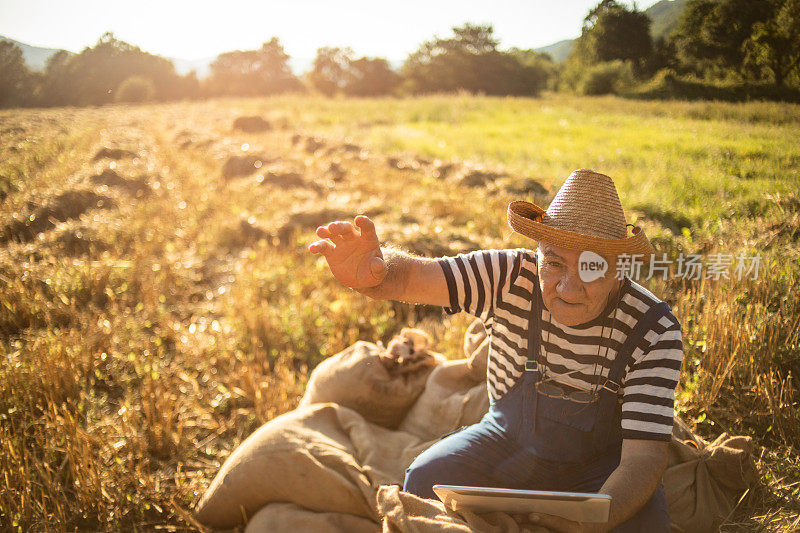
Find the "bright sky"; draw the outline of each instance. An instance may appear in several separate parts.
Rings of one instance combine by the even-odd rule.
[[[213,57],[225,51],[257,48],[273,36],[278,37],[289,55],[295,58],[313,58],[320,46],[350,46],[357,54],[401,60],[434,35],[448,36],[451,27],[468,22],[493,24],[501,47],[534,48],[579,35],[582,19],[599,0],[410,0],[389,2],[378,0],[269,0],[255,1],[233,0],[72,0],[0,0],[0,35],[36,46],[65,49],[76,52],[95,43],[102,33],[112,30],[116,37],[152,53],[182,59]],[[640,0],[636,6],[643,11],[658,0]]]

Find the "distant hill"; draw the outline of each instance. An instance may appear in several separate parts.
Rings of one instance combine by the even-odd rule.
[[[48,58],[57,52],[57,49],[38,47],[34,46],[0,35],[0,41],[8,41],[13,43],[21,49],[26,63],[30,69],[38,71],[43,71],[46,65]],[[208,75],[210,65],[214,58],[204,58],[189,60],[174,58],[168,58],[175,66],[176,72],[182,75],[188,74],[191,70],[195,70],[198,76],[202,78]]]
[[[539,48],[535,48],[535,52],[546,53],[550,55],[554,62],[559,63],[565,61],[572,51],[574,44],[574,39],[567,39]]]
[[[654,40],[660,37],[665,37],[675,28],[686,5],[689,0],[661,0],[644,11],[652,21],[651,30],[651,34]],[[548,53],[552,58],[554,62],[559,63],[565,61],[573,49],[575,39],[567,39],[534,50],[538,52]]]
[[[190,60],[175,58],[166,58],[173,62],[176,72],[181,75],[185,75],[194,70],[199,78],[205,78],[210,72],[210,64],[217,58],[202,58]]]
[[[13,43],[21,49],[26,63],[30,69],[39,71],[44,70],[47,59],[59,50],[55,49],[39,47],[29,45],[4,36],[0,35],[0,41],[8,41]]]
[[[654,40],[659,38],[668,36],[676,26],[689,0],[662,0],[644,11],[650,17],[653,22],[651,26],[651,35]]]

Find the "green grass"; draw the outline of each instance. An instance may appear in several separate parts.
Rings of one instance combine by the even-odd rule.
[[[407,151],[444,159],[470,159],[477,163],[504,167],[515,173],[534,177],[557,186],[576,168],[592,168],[614,177],[625,206],[654,205],[663,210],[680,212],[698,225],[714,225],[719,218],[766,207],[765,192],[792,193],[800,187],[800,164],[793,135],[800,124],[800,106],[769,103],[732,104],[635,102],[609,97],[591,99],[554,95],[540,100],[515,98],[433,97],[427,99],[375,101],[285,100],[276,106],[299,118],[308,129],[356,138],[381,151]]]

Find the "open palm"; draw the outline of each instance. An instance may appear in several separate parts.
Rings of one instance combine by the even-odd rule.
[[[318,227],[316,233],[321,239],[309,244],[309,250],[314,254],[320,253],[324,256],[333,275],[343,285],[356,289],[371,287],[380,283],[386,275],[386,269],[376,232],[374,224],[368,217],[360,215],[355,218],[355,225],[346,221],[337,221]]]

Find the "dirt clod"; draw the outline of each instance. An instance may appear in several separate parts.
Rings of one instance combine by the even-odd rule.
[[[253,173],[267,163],[271,162],[272,160],[262,155],[252,154],[253,155],[233,156],[229,157],[222,169],[222,177],[228,180],[243,177]]]
[[[243,116],[235,119],[233,125],[233,129],[243,131],[249,133],[255,133],[273,130],[272,124],[260,116]]]
[[[466,170],[455,178],[458,183],[470,187],[481,187],[500,178],[505,176],[505,174],[491,171],[474,169],[470,170]]]
[[[433,175],[434,177],[443,179],[448,177],[450,175],[457,169],[457,165],[453,163],[449,163],[435,162],[433,170]]]
[[[35,238],[38,234],[51,229],[58,223],[77,218],[90,209],[107,209],[116,207],[117,203],[113,199],[90,190],[69,190],[51,199],[47,204],[24,215],[15,217],[0,232],[0,242],[7,242],[13,240],[21,242],[27,242]]]
[[[533,195],[545,195],[549,193],[548,189],[536,180],[532,178],[523,178],[525,179],[511,180],[503,187],[505,191],[511,194],[522,196]]]
[[[267,185],[277,187],[282,189],[305,188],[312,189],[319,192],[323,189],[318,184],[304,179],[303,175],[298,172],[290,171],[278,171],[272,170],[265,173],[264,175],[257,178],[258,183],[262,185]]]
[[[313,154],[325,145],[324,141],[318,138],[314,137],[310,137],[306,139],[304,149],[306,153]]]
[[[383,209],[377,208],[362,210],[354,210],[329,207],[310,211],[298,211],[291,214],[283,225],[278,228],[272,240],[273,243],[281,246],[288,246],[291,242],[294,232],[306,230],[337,220],[352,220],[354,213],[361,213],[371,217],[381,213]]]
[[[109,247],[96,228],[78,221],[70,221],[67,226],[58,232],[54,239],[53,243],[65,256],[81,256],[95,254],[108,249]]]
[[[386,158],[386,164],[391,168],[399,170],[420,170],[423,166],[416,158],[408,159],[404,159],[397,157],[390,156]]]
[[[223,228],[219,236],[219,245],[228,250],[233,251],[248,247],[251,247],[261,240],[270,238],[270,234],[265,230],[261,226],[253,216],[243,216],[237,221],[233,221]]]
[[[436,257],[449,256],[479,249],[481,244],[469,238],[456,232],[448,231],[438,234],[420,232],[411,234],[403,231],[393,231],[389,230],[386,235],[391,235],[391,240],[396,243],[402,248],[414,254],[426,257]]]
[[[133,151],[125,149],[103,147],[94,155],[93,161],[97,161],[103,159],[119,160],[124,159],[131,159],[137,157],[137,153]]]
[[[335,182],[339,182],[345,177],[346,173],[345,169],[342,166],[335,162],[331,162],[327,172],[331,179]]]
[[[109,169],[105,169],[100,174],[92,176],[90,180],[93,184],[100,185],[105,185],[109,187],[118,188],[133,196],[139,197],[144,196],[151,191],[148,185],[146,176],[140,176],[137,178],[125,178],[119,175],[115,170]]]

